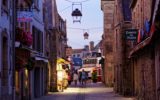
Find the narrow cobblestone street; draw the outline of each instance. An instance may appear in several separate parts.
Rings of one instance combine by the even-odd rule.
[[[84,87],[80,86],[80,85],[76,87],[75,86],[71,86],[67,89],[63,91],[65,92],[54,93],[50,93],[46,96],[42,97],[38,99],[35,100],[132,100],[132,98],[126,98],[114,93],[112,88],[105,88],[103,84],[101,83],[89,83],[91,84],[87,84],[86,87]]]

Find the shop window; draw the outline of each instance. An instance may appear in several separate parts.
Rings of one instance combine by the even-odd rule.
[[[2,59],[3,57],[2,62],[2,66],[3,64],[2,69],[2,86],[8,86],[8,73],[7,75],[8,71],[8,55],[7,50],[8,52],[8,45],[7,47],[8,41],[6,37],[1,38],[3,39],[2,42],[2,48],[3,46],[2,53]],[[4,87],[4,89],[5,89],[5,88]]]
[[[20,90],[19,85],[19,74],[17,70],[15,73],[15,84],[16,94],[18,94]]]

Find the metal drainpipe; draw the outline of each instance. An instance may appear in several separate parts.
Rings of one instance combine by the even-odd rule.
[[[12,77],[13,79],[13,80],[12,83],[13,81],[12,86],[12,100],[15,100],[15,41],[16,27],[17,14],[16,5],[16,0],[13,0],[12,5],[12,69],[13,73],[12,71],[13,75]]]

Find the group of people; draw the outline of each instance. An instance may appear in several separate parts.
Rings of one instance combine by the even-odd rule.
[[[84,68],[81,73],[80,71],[79,74],[76,70],[73,74],[73,80],[76,86],[78,82],[78,79],[81,85],[86,85],[86,81],[88,80],[88,73],[84,71]]]

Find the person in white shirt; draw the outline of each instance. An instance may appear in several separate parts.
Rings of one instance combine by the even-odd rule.
[[[73,80],[75,84],[76,86],[77,84],[78,78],[78,74],[76,70],[73,75]]]

